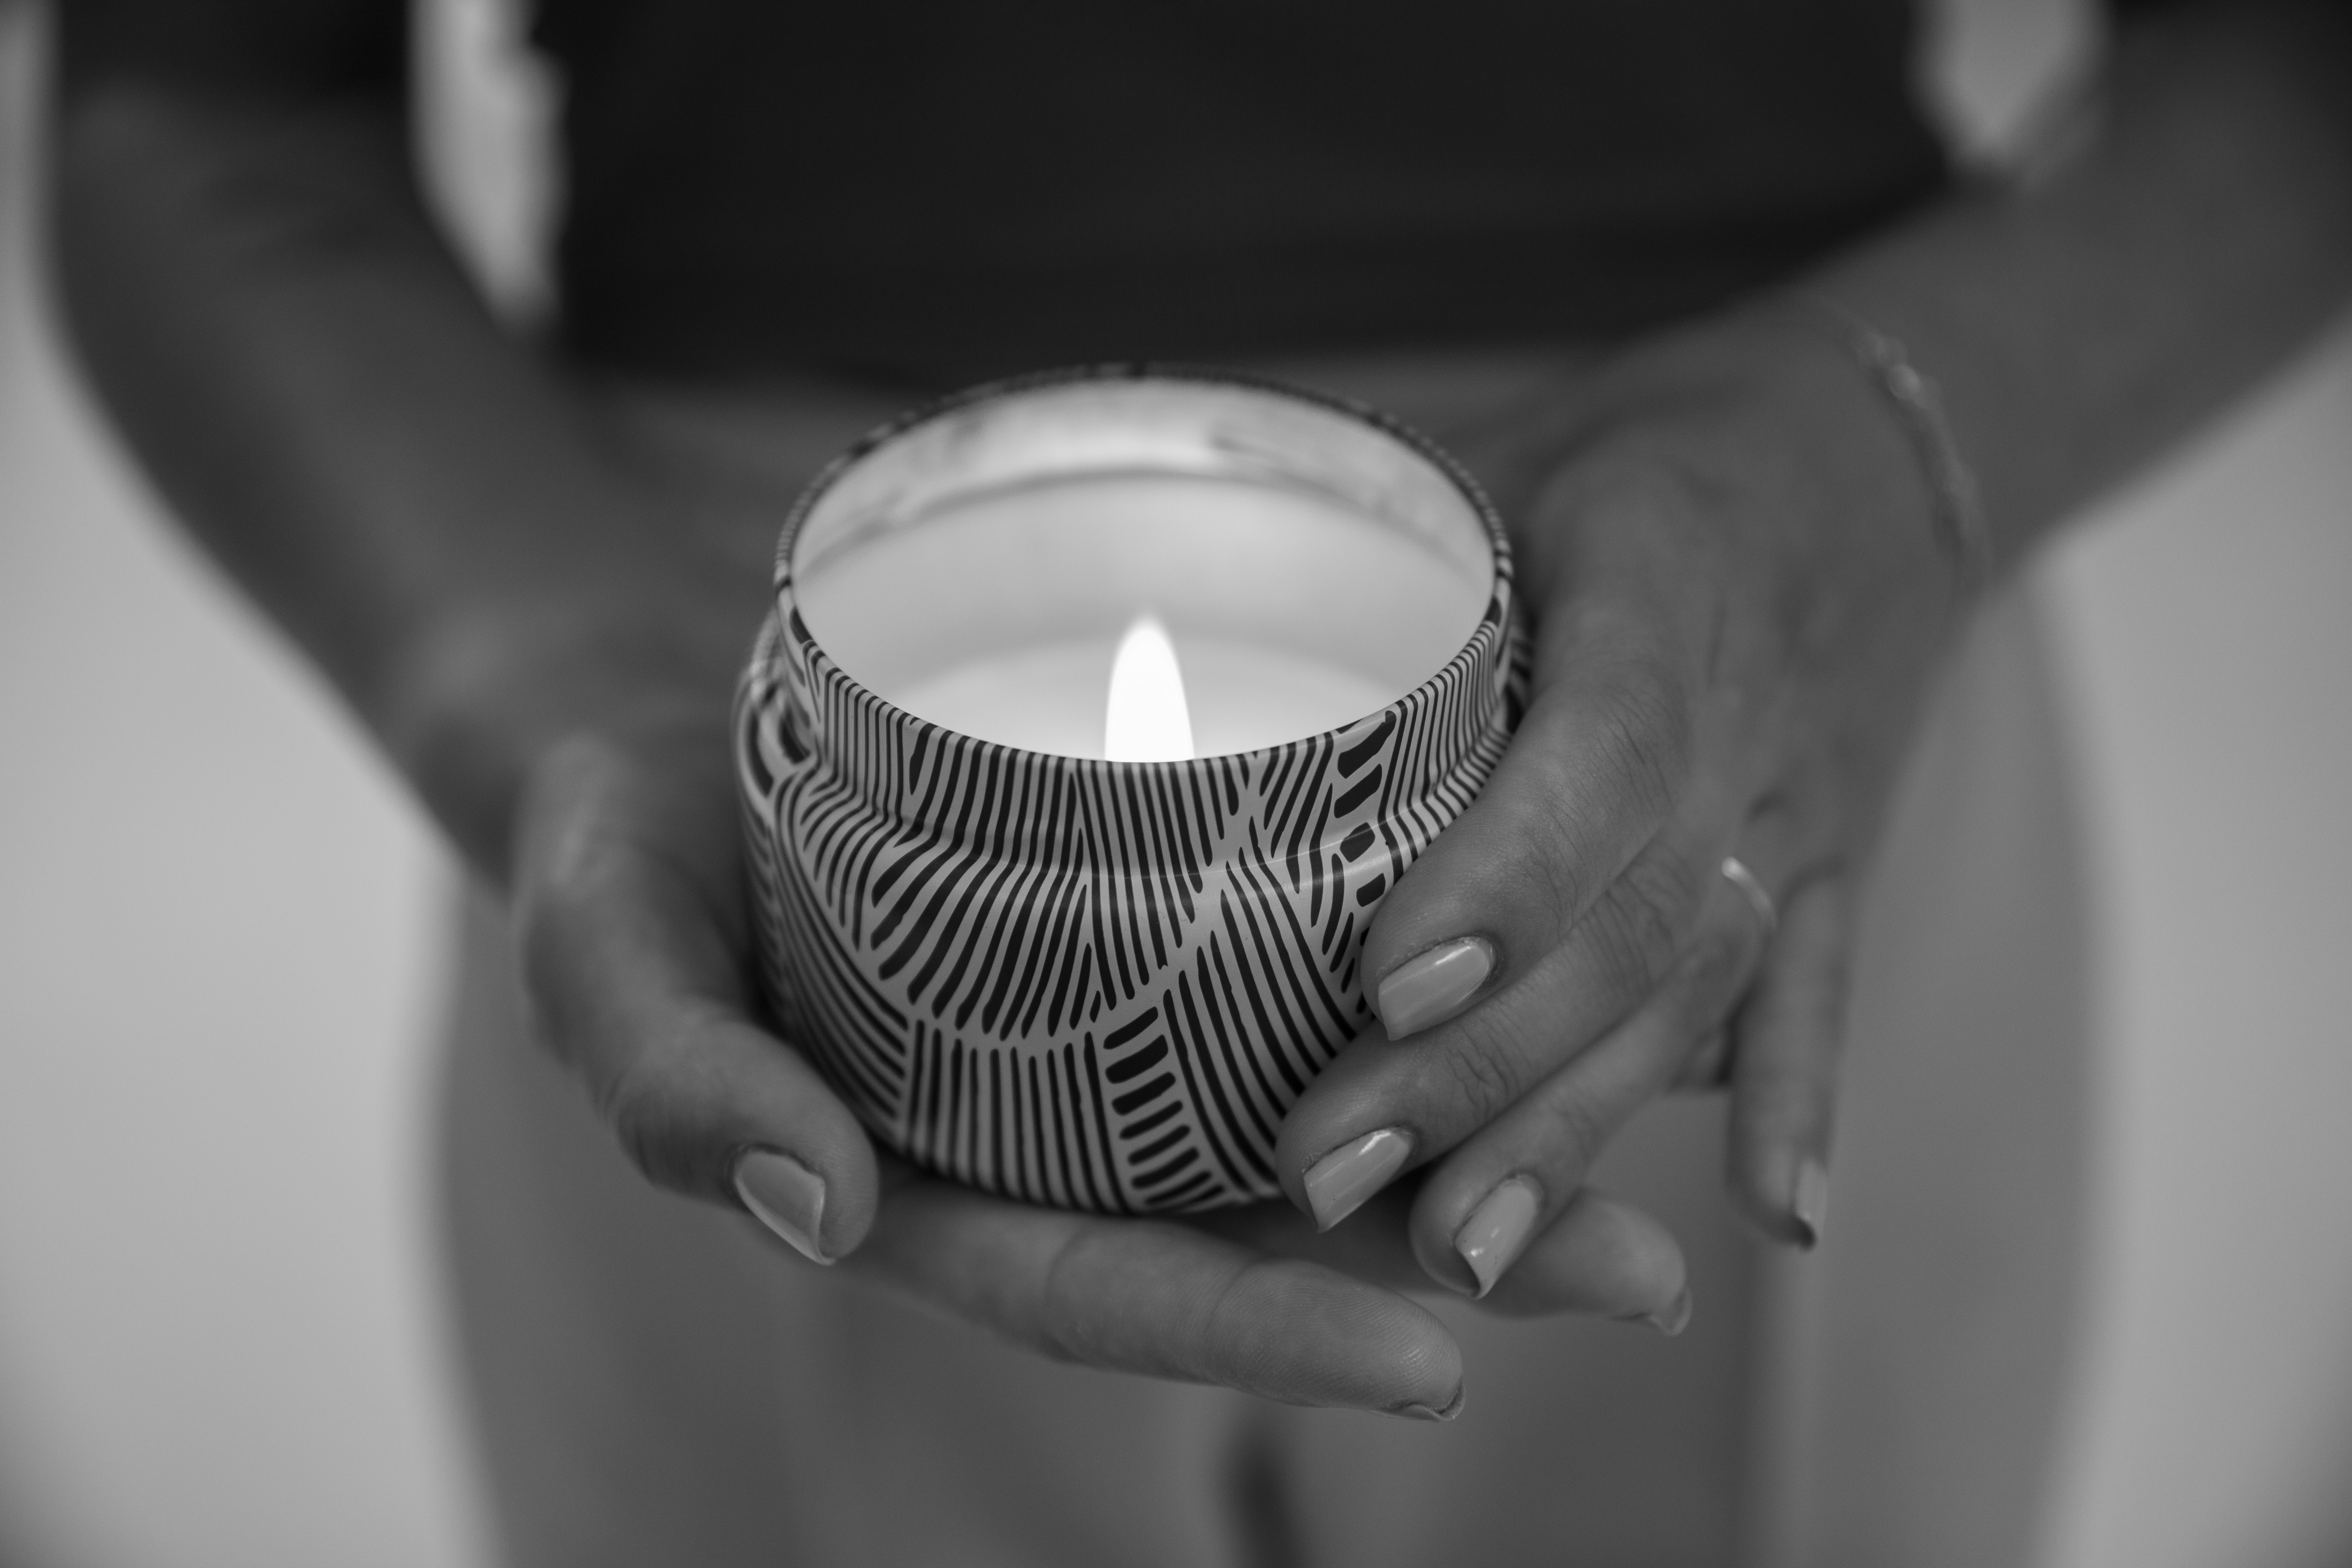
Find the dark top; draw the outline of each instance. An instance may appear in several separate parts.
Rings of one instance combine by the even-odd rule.
[[[536,37],[567,76],[568,212],[559,255],[565,334],[584,356],[640,372],[727,375],[792,363],[950,379],[1060,362],[1613,333],[1704,306],[1767,282],[1935,190],[1945,163],[1910,95],[1911,14],[1898,0],[1043,0],[816,6],[775,0],[542,0]]]

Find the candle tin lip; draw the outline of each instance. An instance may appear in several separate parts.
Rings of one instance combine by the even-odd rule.
[[[1176,363],[1125,361],[1039,370],[977,384],[923,403],[872,428],[829,461],[796,497],[784,521],[772,563],[772,590],[782,603],[789,602],[794,576],[793,555],[805,524],[845,477],[907,434],[967,410],[1034,393],[1102,384],[1166,383],[1238,390],[1306,405],[1377,431],[1428,464],[1467,507],[1484,532],[1492,564],[1490,598],[1505,607],[1496,637],[1508,637],[1515,572],[1509,540],[1499,515],[1476,480],[1451,454],[1408,424],[1368,404],[1252,372]],[[1489,621],[1484,618],[1450,661],[1382,706],[1391,706],[1440,688],[1456,663],[1476,659]],[[1075,763],[1111,768],[1186,766],[1214,762],[1217,755],[1255,755],[1314,739],[1311,733],[1262,747],[1171,763],[1134,763],[1042,752]],[[843,685],[891,711],[906,712],[836,664],[831,668]],[[1026,749],[974,736],[966,739],[1017,752]],[[1321,733],[1336,733],[1351,726],[1339,725]],[[930,723],[908,712],[914,722]]]
[[[1498,518],[1473,480],[1440,447],[1376,409],[1251,374],[1137,363],[1042,372],[960,391],[878,426],[826,467],[793,505],[778,542],[772,608],[739,686],[735,742],[762,976],[786,1036],[803,1046],[879,1140],[928,1168],[1010,1196],[1100,1212],[1162,1212],[1255,1201],[1276,1194],[1273,1132],[1308,1079],[1370,1020],[1356,956],[1384,893],[1486,781],[1516,721],[1525,646],[1513,609],[1511,553]],[[1351,723],[1246,752],[1149,763],[1036,752],[956,732],[896,706],[835,663],[801,619],[793,596],[794,548],[808,520],[835,487],[881,447],[956,413],[1027,394],[1141,382],[1228,389],[1302,404],[1376,432],[1428,465],[1484,530],[1494,573],[1486,608],[1455,654],[1427,679]]]

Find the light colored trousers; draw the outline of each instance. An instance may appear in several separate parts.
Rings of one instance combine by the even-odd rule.
[[[465,910],[442,1111],[446,1231],[479,1446],[505,1545],[516,1568],[623,1564],[905,1565],[1542,1564],[1997,1568],[2027,1561],[2047,1487],[2079,1283],[2087,1046],[2084,915],[2060,735],[2032,604],[2012,592],[1982,611],[1921,736],[1865,898],[1832,1208],[1823,1249],[1801,1263],[1769,1258],[1741,1231],[1723,1197],[1720,1101],[1681,1098],[1646,1112],[1608,1155],[1596,1180],[1656,1213],[1685,1242],[1697,1312],[1678,1341],[1616,1322],[1503,1322],[1433,1292],[1467,1359],[1467,1411],[1452,1426],[1275,1406],[1227,1393],[1053,1365],[839,1271],[805,1267],[747,1218],[645,1186],[525,1026],[501,915],[478,898]],[[798,482],[811,440],[837,446],[866,416],[806,419],[804,401],[786,395],[730,405],[646,399],[655,437],[779,489]],[[1434,428],[1524,385],[1508,366],[1309,367],[1300,378],[1365,395]]]

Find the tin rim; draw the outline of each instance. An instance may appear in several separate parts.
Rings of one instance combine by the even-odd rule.
[[[1447,661],[1420,681],[1349,721],[1246,751],[1168,762],[1119,761],[1034,750],[960,731],[908,710],[864,683],[835,659],[794,612],[792,634],[758,639],[761,657],[782,659],[793,635],[824,658],[827,681],[836,682],[858,703],[911,726],[925,727],[1019,757],[1046,758],[1073,767],[1119,770],[1202,769],[1226,759],[1265,757],[1328,740],[1385,710],[1434,700],[1448,688],[1464,683],[1491,641],[1507,667],[1515,603],[1515,567],[1510,543],[1498,513],[1476,480],[1452,454],[1414,427],[1370,404],[1246,371],[1145,360],[1052,368],[981,383],[930,400],[876,426],[831,459],[796,497],[781,530],[772,565],[772,609],[787,605],[793,584],[793,557],[805,523],[845,478],[876,454],[912,432],[982,405],[1088,383],[1126,384],[1154,382],[1239,389],[1290,401],[1340,416],[1385,437],[1428,464],[1466,506],[1483,531],[1491,559],[1487,610]]]

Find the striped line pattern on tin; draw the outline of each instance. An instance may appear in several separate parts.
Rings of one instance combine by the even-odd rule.
[[[1515,665],[1523,662],[1505,579],[1476,635],[1446,669],[1402,700],[1340,731],[1265,751],[1171,763],[1111,763],[1024,752],[950,732],[893,708],[840,671],[806,633],[784,584],[738,696],[737,746],[764,981],[785,1036],[808,1052],[881,1141],[929,1169],[1007,1196],[1072,1208],[1131,1214],[1204,1209],[1275,1195],[1274,1133],[1311,1078],[1370,1020],[1357,963],[1378,901],[1492,772],[1516,718]]]

